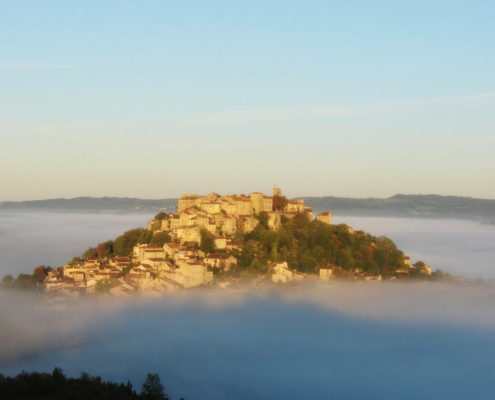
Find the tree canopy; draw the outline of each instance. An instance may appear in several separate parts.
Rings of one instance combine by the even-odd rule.
[[[260,264],[265,265],[273,261],[287,261],[290,267],[305,273],[318,273],[318,265],[331,264],[337,265],[348,271],[361,270],[368,273],[392,274],[404,265],[404,255],[391,240],[385,237],[376,237],[362,232],[354,233],[346,224],[330,225],[318,221],[310,220],[302,214],[292,219],[282,219],[282,225],[280,230],[275,232],[268,229],[262,216],[260,222],[252,232],[242,236],[242,250],[239,254],[239,266],[244,269],[257,268]]]
[[[169,233],[167,232],[159,232],[154,234],[150,242],[150,243],[155,245],[162,246],[166,243],[168,243],[172,241],[172,239]]]
[[[215,251],[215,245],[214,236],[209,232],[205,229],[201,229],[200,234],[201,240],[200,245],[200,249],[206,253],[211,253]]]
[[[167,400],[170,398],[165,394],[164,387],[161,383],[160,378],[158,374],[154,374],[148,373],[142,385],[141,394],[141,398],[144,400]]]
[[[130,255],[132,251],[134,246],[138,244],[146,243],[150,243],[153,236],[153,232],[142,228],[138,228],[127,231],[123,234],[115,239],[114,244],[114,254],[118,256],[125,256]]]

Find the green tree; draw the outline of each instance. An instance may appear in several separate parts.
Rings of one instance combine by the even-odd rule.
[[[160,221],[166,217],[167,217],[168,214],[164,212],[161,212],[159,213],[154,216],[154,220]]]
[[[12,275],[8,274],[9,275],[6,275],[2,278],[1,285],[5,287],[11,287],[15,280]]]
[[[112,284],[107,280],[101,280],[96,282],[95,291],[99,293],[103,293],[110,292],[108,291],[112,288]]]
[[[258,219],[259,223],[263,228],[267,229],[270,227],[268,226],[269,216],[267,212],[262,211],[255,217]]]
[[[149,230],[143,230],[143,231],[139,237],[138,238],[137,243],[139,244],[143,244],[150,243],[152,239],[153,235],[153,231]]]
[[[242,247],[242,250],[238,260],[238,265],[242,268],[246,268],[250,266],[253,262],[255,257],[255,251],[253,245],[249,242]]]
[[[141,398],[145,400],[169,400],[168,395],[164,392],[164,387],[161,382],[158,374],[152,374],[148,373],[146,378],[142,385],[141,392]]]
[[[138,228],[127,231],[123,234],[115,239],[114,246],[114,253],[119,256],[127,256],[131,253],[134,246],[139,243],[149,243],[152,237],[152,232],[142,228]]]
[[[215,251],[215,247],[214,236],[209,232],[205,229],[201,229],[200,234],[201,238],[200,249],[206,253],[211,253]]]
[[[21,273],[17,277],[13,285],[15,288],[20,289],[33,289],[37,287],[37,283],[33,278],[33,276],[29,274],[25,274]]]
[[[314,273],[316,272],[317,264],[317,260],[312,256],[310,252],[301,255],[297,266],[299,271],[307,273]]]
[[[90,247],[81,255],[81,258],[85,260],[97,258],[97,253],[96,248]]]
[[[169,233],[167,232],[159,232],[154,234],[150,242],[150,243],[155,245],[162,246],[166,243],[172,242],[171,241],[172,239]]]
[[[74,257],[66,264],[71,265],[76,265],[78,264],[82,261],[81,258],[77,257]],[[93,258],[97,258],[95,257],[97,256],[93,257]]]
[[[130,270],[133,268],[132,264],[127,266],[126,266],[122,269],[122,273],[124,276],[128,274],[129,274]]]

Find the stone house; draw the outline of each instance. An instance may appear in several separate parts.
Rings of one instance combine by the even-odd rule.
[[[210,267],[223,270],[228,271],[232,266],[237,264],[237,260],[234,256],[227,254],[216,253],[212,254],[208,254],[204,259],[204,263]]]

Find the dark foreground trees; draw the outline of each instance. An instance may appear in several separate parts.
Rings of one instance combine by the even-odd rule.
[[[145,380],[142,385],[141,394],[141,398],[144,400],[168,400],[169,398],[164,391],[164,386],[162,385],[158,374],[148,374]]]
[[[52,373],[23,372],[14,377],[6,377],[0,374],[0,399],[19,400],[113,400],[169,400],[157,374],[148,374],[143,384],[141,394],[137,393],[129,381],[125,384],[102,380],[101,377],[93,376],[84,373],[78,378],[70,378],[65,376],[60,368],[55,368]]]

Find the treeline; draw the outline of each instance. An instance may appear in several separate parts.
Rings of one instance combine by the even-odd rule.
[[[138,244],[152,244],[162,246],[172,240],[170,235],[166,232],[158,232],[154,234],[153,231],[142,228],[136,228],[128,231],[118,237],[114,240],[110,240],[99,244],[95,247],[90,247],[79,257],[74,258],[72,261],[78,261],[82,258],[85,259],[102,258],[116,256],[127,256],[131,254],[134,246]]]
[[[276,232],[269,229],[267,216],[262,213],[258,217],[260,222],[251,233],[238,236],[237,241],[242,244],[242,250],[237,254],[239,268],[256,272],[265,272],[269,263],[275,261],[287,261],[290,267],[304,273],[317,274],[319,266],[326,264],[337,265],[348,271],[361,270],[367,273],[387,275],[394,274],[397,270],[405,267],[404,260],[404,255],[388,237],[377,237],[361,232],[354,233],[346,224],[330,225],[314,220],[310,220],[303,215],[290,219],[282,218],[282,227]]]
[[[157,374],[148,374],[142,385],[140,393],[135,390],[130,382],[124,383],[105,381],[100,377],[82,373],[79,378],[66,377],[60,368],[55,368],[52,373],[23,372],[14,377],[7,377],[0,374],[0,398],[12,400],[128,400],[170,400]]]
[[[44,279],[52,269],[51,267],[42,265],[35,268],[34,269],[32,274],[21,273],[15,278],[10,274],[4,276],[0,282],[0,288],[24,289],[34,291],[42,291],[44,286]]]

